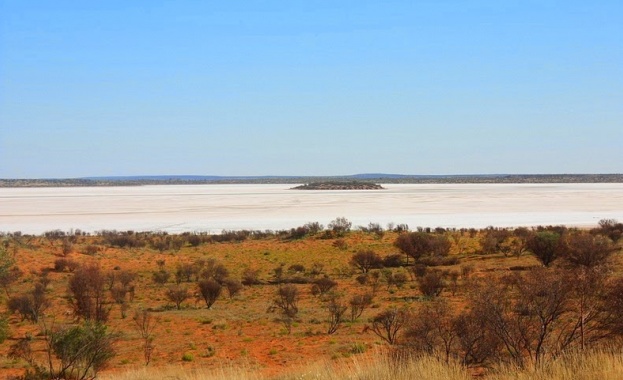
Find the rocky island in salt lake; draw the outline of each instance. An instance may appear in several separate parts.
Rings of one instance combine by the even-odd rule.
[[[368,182],[351,181],[347,182],[315,182],[309,183],[291,188],[291,189],[296,190],[380,190],[384,189],[381,185]]]

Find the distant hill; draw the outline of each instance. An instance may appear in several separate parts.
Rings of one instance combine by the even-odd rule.
[[[172,184],[296,184],[316,182],[353,181],[372,181],[378,183],[429,184],[489,183],[623,183],[623,174],[528,174],[458,175],[410,175],[375,173],[360,174],[341,176],[217,176],[190,175],[124,176],[91,177],[60,179],[0,179],[0,187],[76,187],[161,185]]]
[[[397,174],[375,173],[366,173],[362,174],[357,174],[349,176],[346,176],[346,178],[358,179],[362,179],[366,180],[382,178],[380,179],[397,179],[413,177],[421,177],[419,176],[405,175]]]
[[[297,176],[223,176],[189,175],[152,175],[150,176],[119,176],[97,177],[85,177],[81,179],[96,181],[213,181],[250,180],[252,181],[266,179],[297,179],[303,177]]]

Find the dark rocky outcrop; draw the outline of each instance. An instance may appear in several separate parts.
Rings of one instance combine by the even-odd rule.
[[[291,188],[291,189],[296,190],[379,190],[384,189],[381,185],[368,182],[353,181],[349,182],[315,182],[302,185]]]

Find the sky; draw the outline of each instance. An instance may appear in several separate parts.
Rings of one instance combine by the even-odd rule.
[[[341,175],[363,173],[426,174],[496,174],[623,173],[623,1],[481,0],[235,1],[143,0],[69,1],[0,0],[0,178],[63,178],[124,175]]]

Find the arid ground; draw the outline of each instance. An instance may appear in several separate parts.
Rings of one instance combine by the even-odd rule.
[[[9,314],[9,337],[0,347],[0,371],[2,375],[19,374],[29,367],[23,359],[8,359],[10,347],[24,337],[30,337],[34,361],[45,363],[45,340],[41,330],[75,325],[85,319],[76,308],[75,295],[68,290],[71,281],[84,267],[96,268],[106,281],[103,288],[104,307],[109,313],[105,323],[115,335],[114,346],[115,353],[103,373],[121,372],[145,365],[144,342],[133,319],[136,312],[148,311],[155,324],[149,367],[176,365],[192,367],[220,368],[224,366],[244,366],[270,375],[283,373],[318,361],[343,359],[389,346],[388,342],[371,330],[371,321],[379,313],[390,308],[416,310],[431,300],[422,291],[423,276],[415,267],[442,274],[443,285],[433,298],[445,299],[455,314],[464,311],[470,292],[468,285],[473,279],[485,278],[493,282],[542,267],[542,261],[525,247],[524,233],[537,234],[532,230],[477,230],[473,229],[420,231],[425,236],[442,236],[447,242],[447,252],[433,261],[430,257],[414,267],[414,257],[407,257],[396,245],[399,236],[409,233],[396,226],[391,232],[373,224],[356,231],[344,231],[333,221],[332,229],[310,231],[309,226],[267,235],[260,232],[241,232],[222,235],[171,235],[163,233],[144,234],[119,232],[88,235],[51,231],[44,235],[5,234],[2,239],[6,255],[14,259],[20,275],[6,285],[1,310],[8,312],[6,299],[29,293],[41,278],[46,278],[45,296],[50,305],[39,314],[36,322],[18,310]],[[201,278],[226,279],[246,284],[230,297],[225,287],[209,310],[197,285]],[[288,286],[297,288],[298,311],[286,320],[283,310],[275,306],[278,289]],[[610,278],[620,279],[623,274],[623,259],[619,253],[620,244],[610,243],[612,250],[607,259]],[[336,295],[346,310],[336,331],[330,334],[329,294]],[[360,315],[352,319],[349,302],[355,295],[371,294],[372,298]],[[353,263],[355,253],[372,251],[384,260],[366,268]],[[132,275],[126,293],[116,301],[111,290],[118,287],[123,273]],[[179,302],[179,309],[167,292],[174,287],[188,289],[188,297]],[[312,287],[323,277],[336,282],[325,295]],[[588,231],[560,228],[542,230],[554,233],[588,235]],[[163,272],[170,275],[158,284],[155,274]],[[552,267],[565,266],[560,258]],[[595,225],[594,233],[602,231]]]

